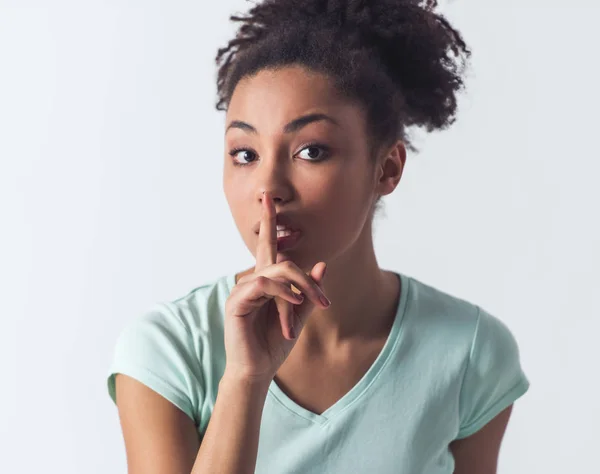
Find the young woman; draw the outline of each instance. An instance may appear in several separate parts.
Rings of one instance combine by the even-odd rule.
[[[226,110],[224,191],[239,232],[256,261],[255,266],[196,288],[175,301],[160,303],[127,326],[119,337],[108,381],[110,396],[117,402],[130,474],[177,473],[312,473],[495,474],[500,445],[515,400],[527,391],[529,383],[520,365],[518,346],[508,327],[482,308],[401,273],[380,268],[373,249],[372,222],[380,198],[393,192],[400,181],[408,149],[413,149],[406,131],[410,125],[442,130],[453,121],[464,68],[470,53],[460,34],[435,10],[435,2],[376,0],[371,1],[273,0],[254,6],[246,17],[231,17],[242,24],[235,39],[218,53],[218,109]]]

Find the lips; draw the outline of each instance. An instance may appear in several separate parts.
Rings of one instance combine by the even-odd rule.
[[[282,225],[286,227],[286,228],[294,233],[300,230],[298,226],[294,224],[293,220],[289,216],[282,214],[278,214],[276,217],[276,225]],[[260,225],[260,219],[253,227],[254,232],[259,235]]]
[[[277,238],[277,251],[281,252],[292,248],[296,246],[302,235],[302,231],[294,231],[291,235]]]

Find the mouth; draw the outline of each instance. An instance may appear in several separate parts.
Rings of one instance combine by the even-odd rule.
[[[277,236],[279,237],[282,231],[298,232],[300,229],[293,221],[288,215],[280,214],[276,215]],[[260,225],[261,223],[259,219],[253,227],[253,231],[258,235],[260,230]]]
[[[295,231],[289,231],[277,232],[277,251],[281,251],[288,250],[296,246],[296,245],[301,238],[302,234],[303,233],[299,230]]]
[[[277,231],[277,250],[280,251],[291,249],[295,246],[302,236],[302,231],[298,229],[299,230],[293,230],[286,228],[286,229]],[[260,232],[256,231],[255,233],[258,237],[259,233]]]

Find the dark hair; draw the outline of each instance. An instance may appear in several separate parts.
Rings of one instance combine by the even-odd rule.
[[[407,148],[416,151],[407,135],[406,128],[410,126],[425,127],[427,131],[446,128],[454,122],[457,102],[456,93],[464,86],[462,77],[470,52],[459,32],[452,28],[443,15],[434,12],[436,0],[265,0],[250,9],[246,16],[232,15],[230,19],[241,24],[234,39],[218,51],[216,61],[219,66],[217,78],[218,110],[225,110],[239,80],[265,69],[276,69],[288,65],[301,65],[313,71],[329,75],[344,95],[359,102],[366,112],[369,136],[376,145],[390,145],[401,138]]]

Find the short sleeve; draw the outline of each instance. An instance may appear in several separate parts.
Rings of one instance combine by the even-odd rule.
[[[508,327],[502,321],[478,307],[479,314],[472,342],[471,350],[461,390],[459,406],[460,427],[456,439],[466,438],[480,429],[527,391],[529,387],[529,382],[521,367],[517,342]]]
[[[119,335],[116,344],[107,382],[110,397],[116,403],[115,377],[117,373],[125,374],[137,380],[167,399],[190,417],[198,427],[199,421],[198,408],[201,404],[204,394],[202,373],[199,361],[195,354],[194,345],[189,331],[177,315],[162,307],[158,307],[139,316],[129,323]]]

